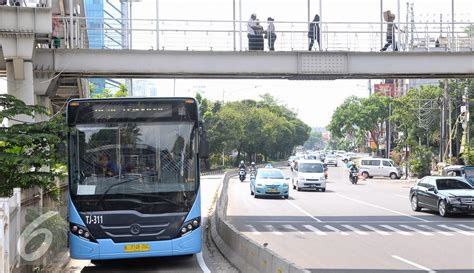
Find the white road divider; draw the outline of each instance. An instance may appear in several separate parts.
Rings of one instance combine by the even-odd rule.
[[[219,249],[226,257],[240,272],[251,273],[309,273],[309,271],[302,268],[278,255],[265,246],[254,241],[249,238],[244,234],[240,232],[231,224],[226,219],[226,211],[228,200],[227,190],[230,177],[236,175],[236,171],[232,171],[226,173],[223,179],[221,190],[213,217],[211,217],[211,237],[213,241]],[[255,230],[250,231],[255,233]]]

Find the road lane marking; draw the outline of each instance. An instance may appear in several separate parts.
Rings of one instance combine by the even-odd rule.
[[[303,225],[303,227],[317,234],[318,235],[327,235],[326,233],[318,229],[311,225]]]
[[[461,234],[470,236],[474,236],[474,233],[466,231],[464,231],[454,227],[450,227],[446,225],[437,225],[440,227],[450,230],[457,232]]]
[[[322,221],[312,215],[304,210],[300,207],[295,204],[291,201],[289,200],[285,200],[288,202],[297,209],[301,212],[303,213],[317,222],[322,222]]]
[[[284,228],[289,230],[293,232],[298,232],[298,233],[303,235],[304,233],[298,230],[298,229],[291,225],[283,225]]]
[[[474,231],[474,227],[472,227],[462,224],[458,224],[456,225],[467,229],[472,230]]]
[[[250,233],[251,231],[253,235],[261,235],[261,234],[256,228],[251,225],[245,225],[250,231]]]
[[[394,194],[397,196],[405,199],[409,199],[409,197],[408,196],[399,194]]]
[[[368,233],[364,231],[362,231],[356,228],[349,225],[340,225],[360,235],[368,235]]]
[[[362,226],[377,233],[381,235],[388,236],[386,235],[390,235],[391,234],[385,231],[379,230],[370,226],[366,225],[360,225]]]
[[[417,217],[404,213],[397,211],[393,210],[380,206],[370,203],[356,199],[337,193],[336,194],[336,195],[349,200],[370,206],[384,210],[401,215],[415,219],[425,222],[430,222],[430,221]]]
[[[422,234],[422,235],[433,236],[434,234],[432,233],[420,230],[406,225],[400,225],[400,226],[415,232]]]
[[[394,227],[387,225],[380,225],[380,226],[395,232],[402,235],[406,236],[410,236],[414,234],[408,233],[410,232],[403,231]]]
[[[203,272],[204,273],[211,273],[211,272],[205,263],[202,253],[203,252],[198,252],[196,256],[197,256],[197,260],[199,265],[201,268]]]
[[[437,272],[424,266],[420,265],[416,263],[403,258],[396,255],[392,255],[392,257],[396,259],[411,265],[422,270],[426,271],[430,273],[434,273]]]
[[[266,229],[273,233],[273,234],[281,236],[279,235],[283,235],[283,233],[276,230],[274,226],[270,225],[264,225]]]
[[[326,227],[328,229],[338,233],[341,235],[349,235],[348,233],[340,230],[336,228],[329,225],[325,225],[324,227]]]
[[[432,231],[437,233],[442,234],[446,236],[454,236],[454,235],[450,233],[445,231],[441,231],[429,226],[425,225],[417,225],[419,226]]]

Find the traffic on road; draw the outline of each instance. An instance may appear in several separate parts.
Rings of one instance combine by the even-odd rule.
[[[338,167],[332,166],[328,167],[328,179],[323,179],[322,169],[323,163],[319,160],[294,157],[286,166],[279,167],[284,177],[291,179],[287,200],[270,194],[257,199],[248,193],[253,183],[249,178],[242,182],[234,177],[229,180],[227,215],[230,221],[242,234],[293,262],[313,272],[418,272],[417,270],[429,272],[471,272],[474,267],[474,215],[471,210],[474,190],[463,178],[427,177],[418,181],[383,177],[366,178],[359,172],[361,179],[358,184],[352,184],[348,178],[348,170],[341,156],[337,157]],[[422,197],[422,187],[426,183],[433,183],[435,188],[427,191],[446,204],[440,212],[439,206],[427,205],[427,196]],[[302,191],[304,183],[320,183],[324,180],[324,191],[307,185],[311,190]],[[318,178],[307,178],[302,182],[303,173],[313,169]],[[257,172],[269,172],[264,167]],[[413,198],[418,202],[414,205]],[[453,214],[461,211],[466,213]]]

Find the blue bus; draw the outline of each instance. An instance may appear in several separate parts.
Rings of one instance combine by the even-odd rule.
[[[198,105],[194,98],[116,98],[112,99],[72,99],[67,104],[69,186],[69,238],[70,254],[72,258],[98,260],[164,256],[191,255],[201,251],[202,233],[201,220],[199,159],[208,157],[208,146],[203,128],[199,120]]]

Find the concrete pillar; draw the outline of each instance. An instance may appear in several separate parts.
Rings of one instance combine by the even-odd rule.
[[[47,96],[44,96],[36,95],[36,103],[34,104],[42,106],[49,110],[50,113],[52,113],[51,99]],[[49,117],[45,115],[36,115],[35,117],[35,121],[38,122],[45,121],[49,120]]]
[[[14,96],[29,105],[35,105],[36,96],[34,90],[34,83],[32,57],[35,43],[35,39],[37,35],[47,35],[52,33],[52,19],[51,8],[38,8],[20,7],[0,6],[0,44],[2,48],[3,56],[6,62],[7,80],[7,93]],[[21,122],[32,122],[33,118],[26,116],[18,116],[10,123]]]
[[[24,61],[22,67],[14,66],[13,61],[6,61],[7,79],[7,93],[16,97],[24,102],[28,105],[35,105],[35,100],[33,72],[33,65],[31,61]],[[21,121],[32,122],[33,120],[32,118],[24,115],[21,115],[15,118]],[[23,73],[23,79],[16,79],[14,75],[19,73]],[[16,123],[13,120],[12,123]]]

